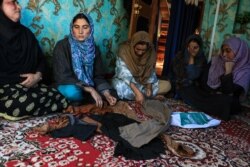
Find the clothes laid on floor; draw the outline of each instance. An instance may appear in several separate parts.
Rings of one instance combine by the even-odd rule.
[[[141,160],[156,158],[160,156],[160,154],[164,154],[165,152],[164,144],[161,139],[156,137],[146,144],[145,144],[139,148],[135,147],[134,147],[128,142],[120,136],[119,127],[120,127],[133,123],[138,123],[138,122],[123,115],[114,113],[105,113],[107,114],[103,115],[101,120],[98,121],[100,121],[102,125],[101,130],[104,134],[108,136],[112,139],[117,142],[117,144],[115,148],[114,156],[119,156],[121,155],[128,159]]]
[[[147,120],[139,123],[134,123],[121,127],[119,127],[120,135],[126,140],[133,146],[138,148],[149,142],[156,137],[161,133],[166,131],[170,124],[171,112],[167,105],[160,101],[156,100],[145,100],[145,101],[142,105],[141,109],[144,114],[150,117],[151,118]]]
[[[128,159],[142,160],[155,158],[160,156],[161,153],[164,154],[165,150],[163,141],[159,138],[155,138],[146,144],[139,148],[134,147],[128,142],[120,136],[119,127],[127,125],[136,122],[136,121],[125,116],[120,114],[112,113],[107,113],[103,115],[88,114],[88,117],[101,123],[102,124],[101,128],[101,132],[109,137],[114,140],[117,144],[115,148],[114,156],[118,156],[122,155]],[[52,137],[56,138],[69,137],[74,137],[78,139],[83,141],[88,139],[95,134],[97,129],[97,125],[95,124],[88,123],[76,117],[71,114],[67,114],[56,118],[51,122],[46,122],[48,123],[34,129],[39,133],[44,134],[49,133]],[[47,124],[49,127],[43,126]]]
[[[51,136],[55,138],[70,137],[74,137],[80,140],[84,141],[88,139],[95,134],[95,133],[97,126],[98,125],[92,125],[94,124],[87,123],[74,116],[70,114],[68,114],[69,123],[65,127],[58,129],[55,130],[50,133]]]

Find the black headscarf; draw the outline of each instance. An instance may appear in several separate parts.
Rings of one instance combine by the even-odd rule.
[[[0,0],[0,64],[1,62],[0,69],[0,84],[15,83],[19,83],[25,79],[20,77],[20,74],[29,73],[42,72],[43,74],[45,60],[41,50],[35,37],[33,33],[29,29],[25,27],[19,22],[14,22],[7,17],[3,12],[1,8],[2,6],[3,0]]]
[[[194,61],[194,65],[200,69],[198,70],[202,70],[202,68],[206,62],[206,58],[203,51],[203,44],[202,40],[200,36],[195,34],[191,34],[186,40],[185,44],[180,52],[179,51],[173,61],[172,66],[172,70],[177,87],[182,86],[178,84],[180,84],[187,78],[186,69],[186,68],[188,64],[189,56],[188,51],[187,49],[190,42],[195,41],[199,46],[199,51],[196,56]]]

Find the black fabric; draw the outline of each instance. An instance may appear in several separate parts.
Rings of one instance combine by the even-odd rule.
[[[223,81],[221,82],[225,82],[217,89],[211,89],[207,84],[207,79],[209,68],[211,64],[208,64],[204,69],[199,85],[194,85],[187,87],[183,87],[182,89],[178,90],[178,94],[186,103],[203,111],[210,115],[219,117],[221,119],[225,120],[229,120],[231,114],[236,114],[240,112],[241,112],[241,107],[239,99],[240,96],[244,90],[241,86],[234,84],[232,85],[230,81],[232,80],[230,75],[223,77]],[[221,91],[229,88],[232,87],[234,88],[228,92],[230,90],[226,90],[228,91],[226,92]]]
[[[20,77],[20,74],[29,73],[33,73],[38,72],[44,73],[45,65],[45,58],[34,35],[29,29],[22,25],[18,22],[14,22],[7,18],[0,9],[0,60],[1,64],[0,69],[0,84],[15,83],[19,83],[25,79]]]
[[[240,85],[233,83],[233,76],[231,72],[230,74],[224,75],[223,74],[220,78],[221,82],[221,91],[226,94],[230,94],[233,93],[235,95],[240,96],[240,93],[241,95],[244,91],[243,87],[240,86]]]
[[[125,140],[121,137],[120,136],[119,127],[122,126],[130,124],[135,122],[137,121],[128,118],[120,114],[110,113],[104,114],[101,120],[99,120],[102,124],[101,131],[115,141],[118,142],[115,149],[114,156],[119,156],[121,155],[128,159],[141,160],[151,159],[159,157],[160,154],[164,154],[165,153],[164,144],[159,138],[156,138],[151,141],[147,144],[139,148],[136,148],[132,146]],[[91,117],[95,120],[97,118]]]
[[[219,117],[221,119],[226,120],[230,119],[231,105],[233,101],[233,97],[223,94],[211,94],[207,92],[203,91],[203,90],[196,86],[191,86],[187,87],[184,87],[181,89],[177,91],[179,96],[184,100],[184,102],[210,115]]]
[[[85,141],[95,134],[96,129],[97,127],[96,125],[92,125],[79,120],[78,118],[74,117],[73,116],[69,123],[67,126],[60,129],[55,130],[50,133],[52,137],[57,138],[70,137],[74,137],[77,139],[82,140],[80,141]]]

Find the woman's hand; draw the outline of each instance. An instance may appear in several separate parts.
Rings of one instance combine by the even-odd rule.
[[[101,108],[103,105],[103,101],[101,97],[97,91],[92,87],[84,87],[84,90],[87,92],[89,92],[95,101],[96,102],[96,106]]]
[[[35,86],[42,78],[42,76],[41,72],[38,72],[34,74],[30,73],[25,74],[21,74],[20,77],[26,78],[23,82],[19,83],[23,86],[24,86],[28,88]]]
[[[235,63],[230,61],[226,62],[225,63],[225,75],[232,73],[233,68]]]
[[[143,104],[144,100],[145,100],[144,95],[140,92],[139,92],[135,94],[135,100],[141,104]]]
[[[147,97],[151,97],[152,95],[152,84],[147,84],[146,87],[146,95]]]
[[[103,94],[108,102],[110,106],[111,105],[112,106],[116,104],[117,100],[116,98],[111,95],[109,90],[105,90]]]
[[[139,90],[133,82],[132,83],[131,81],[130,86],[133,91],[135,95],[135,100],[141,104],[144,102],[144,97],[143,93]]]

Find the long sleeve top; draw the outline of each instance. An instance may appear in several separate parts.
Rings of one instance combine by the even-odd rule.
[[[77,84],[75,85],[83,84],[77,77],[74,72],[72,65],[71,56],[71,50],[69,42],[67,37],[57,43],[54,50],[53,55],[53,70],[54,80],[56,85],[67,84]],[[95,87],[99,93],[107,89],[112,89],[112,88],[109,83],[105,80],[105,71],[103,67],[103,63],[101,57],[98,47],[96,47],[96,50],[94,62],[94,81]]]
[[[125,83],[129,85],[132,82],[136,84],[139,84],[134,78],[132,74],[128,68],[124,61],[122,61],[122,59],[118,57],[116,63],[115,75],[114,78],[117,78],[124,81]],[[155,72],[154,70],[149,78],[148,77],[147,83],[149,83],[153,84],[157,82],[158,80]]]

